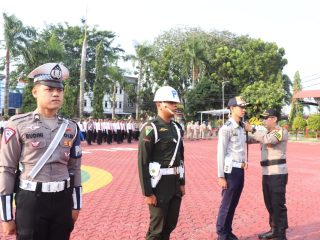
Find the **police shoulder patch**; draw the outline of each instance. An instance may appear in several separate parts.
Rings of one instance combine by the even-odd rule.
[[[273,135],[277,138],[278,141],[281,141],[283,137],[283,133],[282,129],[277,129],[273,131]]]
[[[145,133],[147,137],[151,132],[152,132],[153,128],[152,126],[145,126]]]
[[[8,128],[4,128],[4,132],[3,134],[6,145],[12,137],[16,134],[16,131],[14,129],[7,127]]]

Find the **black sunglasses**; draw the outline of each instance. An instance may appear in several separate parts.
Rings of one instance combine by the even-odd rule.
[[[237,105],[237,107],[239,107],[243,109],[247,108],[245,107],[247,106]]]
[[[276,116],[265,116],[267,117],[262,117],[262,119],[267,120],[269,118],[274,118]]]

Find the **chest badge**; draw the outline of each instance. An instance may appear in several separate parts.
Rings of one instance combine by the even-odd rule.
[[[161,127],[159,131],[161,132],[168,131],[168,129],[162,127],[162,129]]]
[[[35,130],[40,128],[40,126],[32,125],[28,127],[25,128],[32,130]]]
[[[63,145],[66,147],[71,147],[72,145],[72,141],[70,141],[64,140]]]
[[[32,147],[37,148],[40,146],[40,142],[31,142]]]

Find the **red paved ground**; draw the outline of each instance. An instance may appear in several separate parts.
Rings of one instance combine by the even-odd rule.
[[[137,149],[137,143],[130,144],[93,146],[84,146],[83,149],[92,153],[84,154],[83,164],[101,168],[113,174],[113,181],[105,187],[84,195],[83,202],[83,209],[72,235],[72,240],[112,240],[143,239],[148,226],[148,210],[143,201],[140,188],[137,169],[137,150],[129,151],[122,149],[112,152],[94,149],[128,147]],[[185,142],[187,179],[186,194],[183,200],[178,226],[172,235],[171,239],[182,240],[195,240],[216,239],[215,228],[215,223],[219,205],[221,192],[216,183],[216,149],[217,139]],[[320,219],[318,205],[320,198],[319,170],[320,166],[320,144],[310,143],[296,143],[290,142],[288,147],[289,184],[287,190],[287,202],[289,223],[288,240],[298,240],[302,239],[313,240],[320,239]],[[235,233],[242,239],[257,239],[257,234],[268,229],[268,216],[264,206],[261,188],[261,171],[259,163],[260,153],[258,145],[252,145],[249,151],[249,168],[246,173],[245,186],[236,214],[233,225]],[[0,239],[13,239],[3,237]]]

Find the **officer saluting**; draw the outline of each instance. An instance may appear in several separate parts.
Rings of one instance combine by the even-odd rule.
[[[248,105],[242,97],[238,96],[230,99],[228,103],[228,108],[230,108],[231,114],[231,118],[220,128],[219,133],[217,153],[218,184],[222,189],[222,199],[217,219],[216,227],[219,240],[234,240],[239,239],[232,233],[232,223],[236,207],[237,207],[242,191],[244,183],[244,169],[247,168],[247,164],[245,156],[245,146],[246,138],[241,119],[245,114],[245,107]]]
[[[0,168],[0,195],[1,199],[0,208],[3,230],[6,235],[16,234],[18,239],[26,240],[41,239],[63,240],[68,239],[78,216],[81,205],[81,152],[79,131],[76,123],[56,115],[63,103],[63,86],[62,81],[68,78],[69,70],[61,64],[53,63],[48,63],[38,67],[29,74],[28,78],[34,78],[34,85],[32,93],[37,102],[37,108],[34,112],[13,116],[5,127],[1,145]],[[16,219],[13,218],[12,204],[15,185],[17,185],[15,198],[16,210]],[[21,176],[15,180],[15,172],[20,164]]]
[[[245,125],[246,130],[252,132],[252,136],[250,136],[250,140],[258,141],[261,145],[261,154],[262,178],[262,182],[264,201],[269,214],[269,224],[271,228],[270,231],[258,235],[259,239],[265,239],[286,240],[286,230],[288,227],[286,200],[286,187],[288,179],[288,170],[286,162],[286,152],[288,137],[288,132],[286,129],[279,127],[277,123],[280,118],[280,113],[274,109],[267,109],[261,116],[267,131],[257,130],[254,127],[247,123]]]
[[[169,86],[165,86],[158,89],[155,94],[154,101],[157,107],[158,115],[155,120],[148,122],[142,127],[139,140],[139,147],[138,164],[140,181],[143,194],[145,197],[145,202],[149,205],[150,219],[150,225],[145,239],[157,239],[166,240],[170,238],[170,234],[175,228],[177,224],[180,210],[181,199],[185,192],[185,180],[183,164],[184,162],[184,150],[182,138],[182,129],[179,124],[171,120],[175,113],[177,105],[180,101],[176,90]]]

